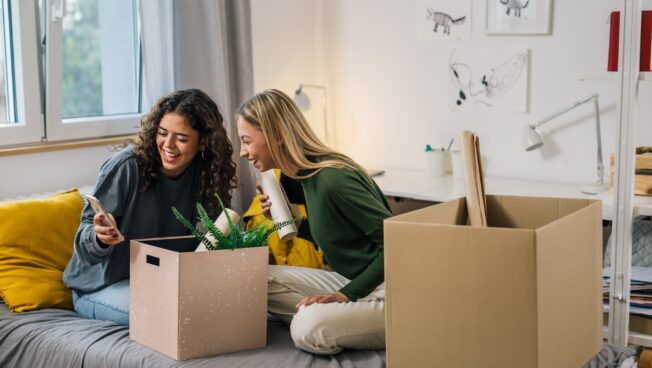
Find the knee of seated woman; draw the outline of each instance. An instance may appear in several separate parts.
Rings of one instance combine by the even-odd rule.
[[[337,303],[322,304],[316,303],[309,306],[301,306],[294,316],[291,325],[291,332],[293,336],[302,336],[314,333],[317,331],[323,331],[333,327],[333,318],[336,318],[337,310]]]

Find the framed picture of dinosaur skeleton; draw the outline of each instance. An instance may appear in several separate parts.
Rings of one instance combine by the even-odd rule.
[[[488,34],[550,34],[550,20],[551,2],[554,0],[486,0],[487,5],[486,32]]]

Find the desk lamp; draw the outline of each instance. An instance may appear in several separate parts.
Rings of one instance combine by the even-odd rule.
[[[532,125],[528,125],[525,130],[525,147],[526,151],[531,151],[540,147],[544,144],[539,127],[552,120],[579,106],[591,101],[594,103],[594,111],[596,127],[597,153],[597,182],[582,185],[581,192],[589,194],[596,194],[608,190],[609,186],[604,180],[604,168],[602,156],[602,147],[599,114],[598,94],[594,94],[581,99],[574,103],[543,119]]]

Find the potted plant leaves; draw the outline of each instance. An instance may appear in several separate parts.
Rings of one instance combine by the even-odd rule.
[[[260,222],[247,231],[242,227],[237,226],[219,196],[215,194],[223,214],[226,218],[228,222],[228,227],[230,231],[226,232],[220,230],[210,218],[204,207],[199,203],[196,204],[198,218],[207,231],[206,235],[200,231],[173,206],[172,210],[177,219],[205,246],[207,250],[233,249],[248,248],[266,246],[269,238],[274,232],[281,228],[295,223],[299,219],[293,219],[272,225],[267,222]]]

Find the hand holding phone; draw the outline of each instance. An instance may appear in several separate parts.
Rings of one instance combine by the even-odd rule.
[[[124,236],[120,232],[118,228],[117,224],[111,215],[104,208],[100,202],[96,197],[90,195],[86,195],[85,197],[93,210],[96,214],[102,212],[104,215],[102,222],[102,225],[106,227],[112,227],[114,230],[114,234],[118,235],[116,238],[112,238],[120,242],[124,242]],[[109,234],[101,234],[107,236]]]

